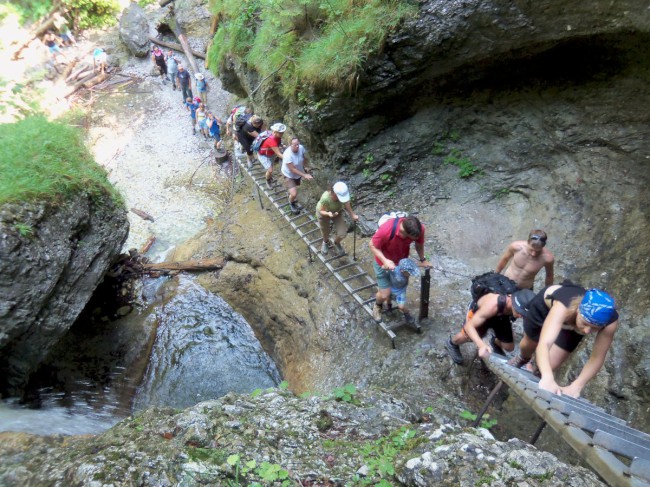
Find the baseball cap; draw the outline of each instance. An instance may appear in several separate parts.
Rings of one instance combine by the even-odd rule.
[[[272,131],[276,131],[282,133],[286,131],[286,127],[284,124],[280,123],[276,123],[272,125],[271,128]]]
[[[603,327],[615,321],[618,317],[615,307],[615,300],[607,293],[598,289],[589,289],[586,293],[579,306],[578,310],[580,314],[587,323],[593,326]]]
[[[338,200],[342,203],[346,203],[350,200],[350,196],[348,186],[343,182],[338,182],[334,184],[332,189],[337,196]]]
[[[531,290],[527,289],[523,289],[513,293],[511,298],[512,306],[513,310],[522,316],[526,316],[528,312],[528,308],[529,304],[535,296],[535,293]]]

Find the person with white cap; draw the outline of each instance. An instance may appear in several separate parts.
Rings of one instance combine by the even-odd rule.
[[[463,363],[463,357],[460,351],[460,345],[472,341],[478,347],[478,354],[480,358],[486,358],[493,352],[503,355],[514,350],[514,338],[511,318],[517,319],[527,314],[529,302],[536,296],[532,290],[527,289],[508,294],[502,294],[494,292],[488,292],[479,298],[470,302],[463,325],[458,333],[450,337],[445,344],[447,351],[454,362],[459,365]],[[483,340],[491,328],[494,334],[487,345]]]
[[[548,286],[540,291],[530,303],[528,312],[524,318],[524,335],[519,346],[519,352],[508,363],[516,367],[521,367],[527,364],[535,353],[537,366],[541,377],[539,388],[558,394],[563,394],[573,397],[579,397],[583,388],[598,372],[602,367],[618,326],[619,317],[614,300],[607,292],[597,289],[586,289],[565,279],[560,285]],[[595,335],[591,355],[577,377],[569,385],[562,387],[555,382],[554,371],[564,363],[578,346],[583,338],[591,333]]]
[[[261,145],[258,152],[258,159],[266,171],[265,175],[266,179],[266,184],[269,189],[273,187],[273,181],[272,177],[273,173],[273,164],[277,156],[282,160],[283,154],[280,147],[282,142],[282,137],[287,127],[281,123],[275,123],[270,128],[272,135],[266,138]]]
[[[207,83],[203,74],[201,73],[196,73],[195,75],[196,81],[196,85],[198,96],[201,100],[207,107]]]
[[[359,218],[352,209],[350,201],[350,194],[348,186],[343,182],[339,181],[332,185],[328,190],[324,192],[316,206],[316,215],[320,227],[323,240],[321,247],[321,253],[325,256],[328,252],[330,243],[330,227],[333,222],[335,233],[334,241],[334,248],[340,255],[345,252],[341,244],[347,233],[348,228],[343,216],[342,210],[345,209],[353,221],[358,221]]]
[[[301,183],[302,178],[309,180],[314,178],[309,172],[307,165],[308,161],[306,150],[297,137],[293,137],[291,141],[290,146],[284,151],[282,161],[281,172],[284,177],[284,186],[287,190],[289,194],[289,201],[291,210],[294,214],[298,214],[302,208],[297,201],[298,187]]]

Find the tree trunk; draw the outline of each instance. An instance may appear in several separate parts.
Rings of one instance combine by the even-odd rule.
[[[94,72],[79,81],[68,90],[67,94],[63,95],[67,98],[83,87],[89,88],[104,81],[107,77],[107,73],[101,73],[95,74]]]
[[[151,36],[147,38],[152,42],[158,45],[180,52],[184,52],[183,47],[179,44],[167,42],[162,41]],[[191,50],[193,55],[202,59],[206,59],[206,54],[203,54],[197,51]]]
[[[176,271],[184,270],[185,271],[204,271],[215,270],[223,268],[224,262],[224,258],[212,258],[214,259],[209,259],[186,261],[171,263],[151,263],[142,265],[144,272]]]

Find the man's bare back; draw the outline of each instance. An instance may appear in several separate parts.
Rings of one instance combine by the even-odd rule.
[[[496,267],[496,272],[500,272],[507,266],[504,275],[515,281],[520,289],[532,289],[537,273],[544,267],[546,272],[545,281],[546,286],[553,284],[553,271],[554,257],[552,253],[543,246],[545,242],[545,237],[541,246],[539,243],[539,239],[515,241],[508,246],[501,257]]]

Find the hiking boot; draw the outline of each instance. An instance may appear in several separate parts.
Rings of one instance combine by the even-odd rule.
[[[496,344],[496,338],[497,337],[493,336],[489,339],[489,343],[494,353],[504,356],[506,356],[505,352],[504,351],[500,346]]]
[[[382,318],[382,305],[380,304],[375,303],[374,307],[373,308],[373,319],[378,322],[380,322]]]
[[[322,243],[321,250],[322,255],[327,255],[329,249],[327,241],[323,241]]]
[[[460,347],[452,342],[452,338],[450,334],[449,338],[445,344],[445,346],[452,360],[458,365],[462,365],[464,360],[460,350]]]
[[[415,324],[415,318],[408,312],[404,312],[403,315],[404,315],[404,319],[406,324],[412,326]]]
[[[273,187],[273,179],[271,178],[267,179],[266,180],[266,185],[268,189],[272,189]]]
[[[530,362],[530,358],[525,358],[521,356],[519,352],[517,353],[516,353],[514,357],[509,360],[508,360],[507,364],[516,368],[520,368]]]
[[[345,254],[345,250],[342,246],[341,243],[335,243],[334,246],[334,248],[338,255],[343,255]]]
[[[295,199],[293,203],[294,205],[294,206],[300,210],[304,209],[304,207],[296,200]]]
[[[294,215],[295,214],[299,214],[301,210],[300,210],[294,202],[290,202],[290,208]]]

